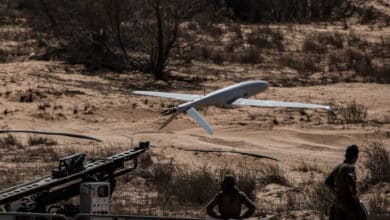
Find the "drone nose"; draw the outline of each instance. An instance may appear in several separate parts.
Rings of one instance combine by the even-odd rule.
[[[264,90],[268,88],[270,86],[268,82],[264,81],[263,81],[261,85],[262,89]]]

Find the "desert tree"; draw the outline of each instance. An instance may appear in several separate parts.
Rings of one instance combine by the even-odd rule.
[[[166,75],[165,71],[173,50],[177,50],[199,41],[199,40],[183,42],[178,41],[180,33],[179,29],[181,24],[185,21],[195,19],[197,15],[205,12],[203,9],[207,2],[201,0],[193,1],[167,0],[148,0],[148,1],[138,1],[139,9],[127,15],[136,15],[125,19],[129,21],[129,28],[133,32],[128,37],[127,42],[131,43],[130,48],[134,55],[128,60],[132,60],[139,65],[138,69],[144,72],[152,73],[156,79],[164,79]],[[119,29],[117,34],[120,35]],[[118,30],[119,25],[117,24]]]
[[[49,23],[50,29],[57,37],[66,42],[66,49],[72,48],[71,59],[83,63],[104,63],[124,69],[129,69],[153,74],[156,79],[164,79],[166,74],[166,68],[173,52],[199,41],[195,39],[188,40],[184,39],[179,44],[180,30],[180,25],[185,22],[200,18],[199,14],[207,14],[208,4],[206,0],[183,1],[177,0],[88,0],[72,1],[60,0],[56,1],[40,0],[31,0],[37,2],[39,6],[34,8],[36,15]]]

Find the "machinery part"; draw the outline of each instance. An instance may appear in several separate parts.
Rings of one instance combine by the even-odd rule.
[[[119,153],[102,160],[89,161],[84,164],[84,169],[78,172],[59,178],[54,178],[51,176],[46,177],[24,184],[0,191],[0,205],[9,203],[23,198],[24,197],[34,195],[35,210],[42,210],[47,206],[73,197],[79,195],[80,191],[80,184],[87,181],[105,181],[109,182],[111,187],[110,192],[112,193],[115,187],[115,177],[132,171],[137,167],[136,158],[149,149],[149,142],[140,142],[138,147],[130,150]],[[75,159],[75,164],[80,168],[82,154],[77,156],[80,160]],[[135,161],[133,167],[126,167],[125,162],[131,160]],[[77,158],[73,154],[70,158]]]
[[[106,182],[85,182],[80,185],[80,213],[101,214],[109,214],[110,206],[110,183]]]
[[[52,178],[61,178],[81,171],[84,170],[83,162],[86,155],[81,153],[76,153],[78,154],[71,155],[60,159],[59,166],[52,171]]]

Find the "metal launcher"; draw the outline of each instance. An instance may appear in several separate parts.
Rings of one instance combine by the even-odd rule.
[[[7,211],[28,212],[37,212],[42,213],[49,212],[54,206],[59,210],[57,213],[65,214],[70,216],[79,213],[79,208],[74,208],[64,207],[59,208],[54,204],[71,198],[80,195],[80,188],[84,188],[89,184],[93,187],[100,184],[102,187],[96,187],[100,190],[96,195],[104,196],[109,198],[115,188],[116,181],[116,177],[132,171],[137,168],[137,157],[149,149],[149,142],[140,142],[138,147],[117,154],[104,159],[89,161],[85,161],[85,154],[80,153],[68,156],[60,159],[58,167],[53,170],[51,176],[42,178],[37,180],[13,187],[0,191],[0,205],[6,206]],[[133,161],[133,166],[126,166],[125,161]],[[97,200],[90,200],[91,204]],[[86,201],[84,196],[82,201]]]

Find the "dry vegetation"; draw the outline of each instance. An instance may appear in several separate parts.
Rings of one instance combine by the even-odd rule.
[[[373,142],[369,144],[370,145],[366,147],[365,152],[367,154],[367,158],[364,162],[364,165],[367,171],[368,178],[366,179],[367,183],[372,184],[376,184],[382,182],[390,182],[390,157],[389,153],[385,148],[383,143],[378,141],[377,142]]]
[[[141,156],[139,167],[131,176],[119,178],[120,183],[114,197],[112,206],[116,211],[144,215],[168,215],[200,217],[204,216],[204,206],[215,193],[219,191],[219,184],[224,175],[228,173],[235,175],[237,179],[237,186],[255,201],[258,207],[257,216],[273,216],[287,218],[303,218],[297,211],[303,211],[302,215],[326,217],[333,200],[333,195],[324,184],[323,179],[326,173],[317,163],[303,162],[292,169],[296,172],[312,174],[316,173],[323,177],[316,180],[311,177],[306,182],[298,183],[293,179],[277,163],[258,163],[256,168],[244,169],[238,168],[233,164],[220,168],[214,168],[206,166],[196,167],[190,167],[171,158],[165,158],[153,151]],[[8,135],[1,138],[1,143],[7,143],[6,147],[1,150],[5,156],[1,157],[3,163],[16,164],[12,169],[1,169],[2,176],[8,178],[2,179],[2,187],[12,186],[15,182],[23,182],[41,177],[43,173],[50,173],[60,155],[67,155],[80,152],[80,148],[68,148],[60,151],[53,148],[52,144],[57,142],[53,140],[36,136],[29,136],[25,142],[30,146],[25,146],[21,140],[12,135]],[[367,176],[361,184],[367,187],[362,192],[379,183],[389,183],[388,173],[389,161],[389,153],[381,143],[371,143],[366,148],[363,158],[364,169]],[[380,215],[387,212],[389,200],[385,195],[375,191],[367,197],[366,203],[373,214]],[[103,158],[113,154],[125,148],[126,144],[121,147],[112,145],[88,150],[89,158]],[[38,163],[29,169],[32,173],[19,164],[20,152],[32,163],[44,160],[46,164]],[[276,197],[267,201],[267,197],[271,197]],[[187,213],[178,210],[189,210]],[[131,197],[127,192],[130,188]],[[16,169],[18,175],[13,175]]]
[[[362,123],[366,123],[367,121],[367,109],[364,105],[358,104],[357,105],[356,101],[352,101],[352,102],[344,104],[334,104],[330,106],[332,106],[332,110],[328,115],[328,120],[329,124],[337,124]]]
[[[390,204],[389,183],[390,179],[388,95],[375,97],[374,93],[383,93],[390,80],[389,4],[382,0],[365,1],[355,0],[333,1],[272,1],[266,0],[194,1],[192,5],[179,1],[163,1],[85,0],[72,2],[64,0],[9,0],[0,2],[0,129],[35,125],[50,130],[70,129],[99,135],[117,143],[101,145],[37,136],[20,136],[4,134],[0,135],[0,189],[48,175],[61,157],[80,152],[87,153],[89,159],[107,157],[126,149],[131,145],[129,140],[123,145],[123,138],[149,138],[160,147],[141,158],[140,167],[130,175],[119,178],[112,205],[114,212],[149,215],[204,217],[204,206],[218,190],[224,174],[231,173],[236,176],[239,188],[255,201],[258,208],[256,216],[277,219],[311,219],[327,217],[333,196],[322,182],[332,167],[342,160],[344,145],[369,137],[357,167],[362,174],[359,178],[359,194],[374,216],[389,212]],[[311,110],[294,111],[282,109],[267,110],[241,109],[214,109],[201,112],[221,130],[229,130],[224,135],[213,138],[199,135],[188,128],[194,125],[186,116],[179,116],[177,127],[155,133],[162,119],[155,116],[157,110],[172,107],[180,102],[163,101],[151,98],[134,98],[129,94],[134,89],[174,91],[194,93],[208,92],[220,87],[248,79],[261,79],[269,81],[274,86],[264,95],[266,99],[281,99],[332,105],[333,111],[328,113]],[[179,150],[182,145],[196,147],[239,147],[266,152],[284,160],[274,163],[222,154],[184,154]],[[383,133],[383,142],[371,136],[375,129]],[[365,89],[355,94],[356,86]],[[298,154],[305,157],[297,161]],[[306,158],[320,159],[312,162]],[[163,16],[158,20],[159,11]]]

